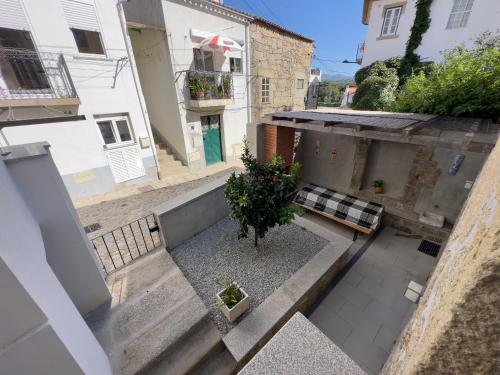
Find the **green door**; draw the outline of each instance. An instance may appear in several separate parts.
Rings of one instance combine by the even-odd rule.
[[[222,161],[221,135],[220,128],[220,115],[213,115],[211,116],[201,116],[201,121],[204,145],[205,156],[206,164],[209,165]]]

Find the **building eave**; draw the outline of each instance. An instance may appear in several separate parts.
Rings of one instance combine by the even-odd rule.
[[[362,18],[362,22],[364,25],[368,25],[369,20],[369,16],[371,8],[371,5],[373,0],[364,0]]]

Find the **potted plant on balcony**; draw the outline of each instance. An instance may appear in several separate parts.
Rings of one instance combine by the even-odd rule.
[[[216,295],[215,303],[230,322],[233,322],[249,309],[249,305],[250,301],[247,293],[236,283],[230,277],[225,277],[216,281],[218,285],[222,287],[223,289],[219,291]]]
[[[377,194],[379,194],[383,193],[383,180],[374,180],[372,184],[373,188],[373,192]]]
[[[199,75],[195,74],[188,76],[188,80],[187,84],[190,91],[191,97],[197,100],[201,100],[205,98],[205,92],[207,91],[208,87],[208,83],[205,78]]]
[[[222,87],[223,97],[228,98],[232,97],[231,96],[232,86],[232,79],[230,75],[224,75],[222,79]]]

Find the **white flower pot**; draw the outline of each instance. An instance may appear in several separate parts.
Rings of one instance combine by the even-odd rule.
[[[233,322],[245,312],[249,309],[250,300],[248,295],[240,286],[239,289],[243,294],[244,298],[231,308],[228,308],[222,301],[221,297],[220,297],[224,290],[219,291],[216,296],[222,303],[219,306],[219,308],[229,321]]]

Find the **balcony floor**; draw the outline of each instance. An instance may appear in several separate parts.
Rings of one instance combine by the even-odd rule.
[[[404,326],[417,306],[403,296],[411,280],[425,286],[427,279],[435,267],[437,259],[416,250],[422,240],[397,235],[396,229],[387,227],[382,230],[359,258],[351,264],[352,266],[308,318],[325,334],[369,374],[378,374],[392,349]]]

